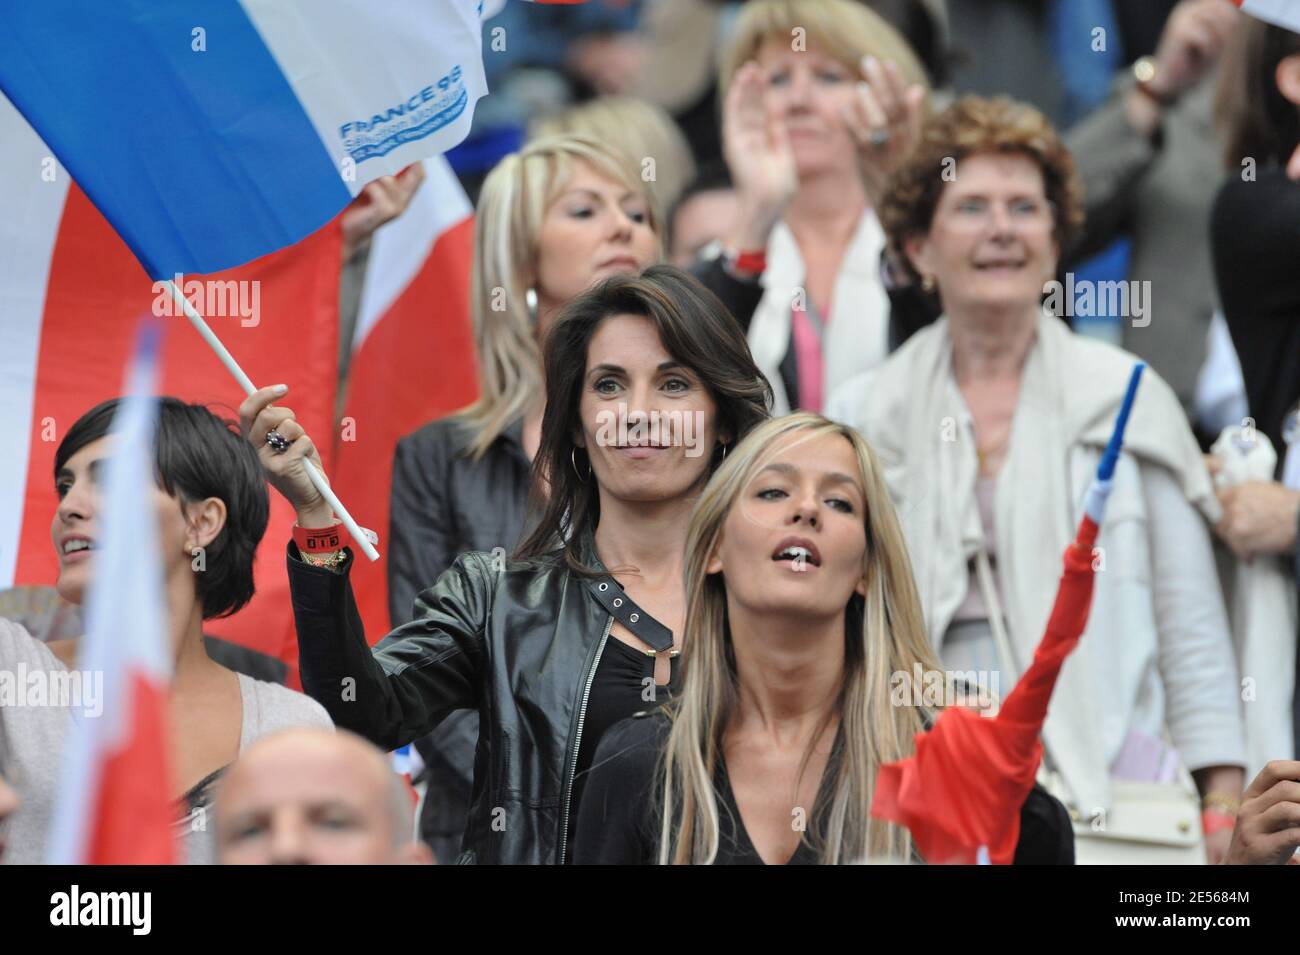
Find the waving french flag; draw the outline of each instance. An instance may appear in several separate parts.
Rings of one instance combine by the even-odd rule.
[[[158,344],[161,324],[145,325],[128,375],[127,396],[111,425],[116,439],[106,470],[102,516],[102,551],[88,595],[87,632],[79,648],[78,668],[104,675],[104,709],[101,715],[79,717],[67,739],[49,846],[50,862],[57,864],[167,864],[175,861],[166,717],[171,668],[168,623],[153,488],[153,439],[157,417]]]
[[[1295,32],[1300,32],[1300,0],[1233,0],[1243,11],[1265,21]]]
[[[468,132],[475,102],[485,93],[479,0],[115,0],[44,0],[0,5],[0,88],[26,118],[155,279],[227,269],[294,243],[326,224],[371,180],[456,145]]]

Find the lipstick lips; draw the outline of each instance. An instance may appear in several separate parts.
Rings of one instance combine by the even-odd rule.
[[[771,555],[771,559],[775,561],[795,561],[802,558],[804,563],[819,568],[821,561],[820,551],[812,541],[804,537],[791,536],[783,539]]]

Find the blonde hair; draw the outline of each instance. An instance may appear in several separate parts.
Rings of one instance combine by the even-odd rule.
[[[609,145],[633,162],[651,195],[652,201],[661,220],[695,176],[695,164],[688,144],[680,129],[664,109],[649,102],[629,97],[605,96],[572,107],[557,115],[538,121],[531,129],[533,137],[552,135],[583,135]],[[652,178],[645,179],[647,171],[652,171]]]
[[[672,725],[660,768],[663,782],[659,856],[660,864],[710,864],[719,850],[718,799],[712,781],[723,751],[723,736],[736,710],[739,690],[726,614],[727,594],[723,576],[706,572],[729,513],[755,474],[770,460],[782,438],[797,434],[804,440],[835,434],[850,442],[859,464],[866,501],[863,575],[866,597],[853,596],[845,610],[845,668],[839,699],[843,748],[834,773],[824,825],[814,810],[807,835],[824,864],[853,863],[871,856],[908,857],[912,844],[905,830],[869,817],[878,767],[913,753],[913,735],[925,727],[929,714],[921,707],[891,705],[891,676],[897,672],[911,673],[916,662],[929,671],[939,669],[929,642],[903,536],[872,450],[857,431],[809,412],[800,412],[761,423],[733,449],[705,488],[694,509],[687,535],[685,569],[686,593],[682,690],[671,706]]]
[[[471,307],[478,359],[479,398],[456,416],[473,435],[468,448],[472,457],[478,460],[506,428],[542,399],[543,388],[540,347],[527,303],[527,294],[535,276],[539,253],[539,232],[548,209],[568,183],[578,162],[640,194],[648,193],[628,158],[589,137],[572,135],[541,138],[501,160],[483,183],[476,211]],[[659,221],[652,204],[649,225],[658,236],[660,232]]]
[[[905,38],[884,18],[857,0],[753,0],[745,4],[737,20],[731,40],[723,57],[720,72],[720,90],[724,96],[736,74],[745,63],[755,58],[762,45],[772,39],[804,43],[803,49],[815,48],[837,60],[856,76],[860,76],[860,60],[869,54],[882,62],[895,62],[906,85],[917,83],[929,89],[928,77],[921,62]]]

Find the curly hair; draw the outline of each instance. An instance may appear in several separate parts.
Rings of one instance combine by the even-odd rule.
[[[1069,249],[1079,234],[1084,219],[1082,186],[1071,155],[1046,117],[1033,107],[1006,97],[987,98],[964,95],[926,123],[916,148],[893,176],[877,211],[894,256],[904,264],[914,280],[919,278],[904,251],[905,240],[927,234],[952,170],[963,158],[986,153],[1021,154],[1035,161],[1042,173],[1046,196],[1053,210],[1053,235],[1062,253]]]

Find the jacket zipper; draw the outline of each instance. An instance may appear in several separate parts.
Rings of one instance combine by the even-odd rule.
[[[610,614],[585,682],[580,708],[572,758],[570,764],[567,784],[565,790],[565,798],[561,834],[559,864],[564,865],[567,848],[567,840],[573,785],[576,774],[576,768],[589,696],[597,668],[613,626],[615,618]]]

